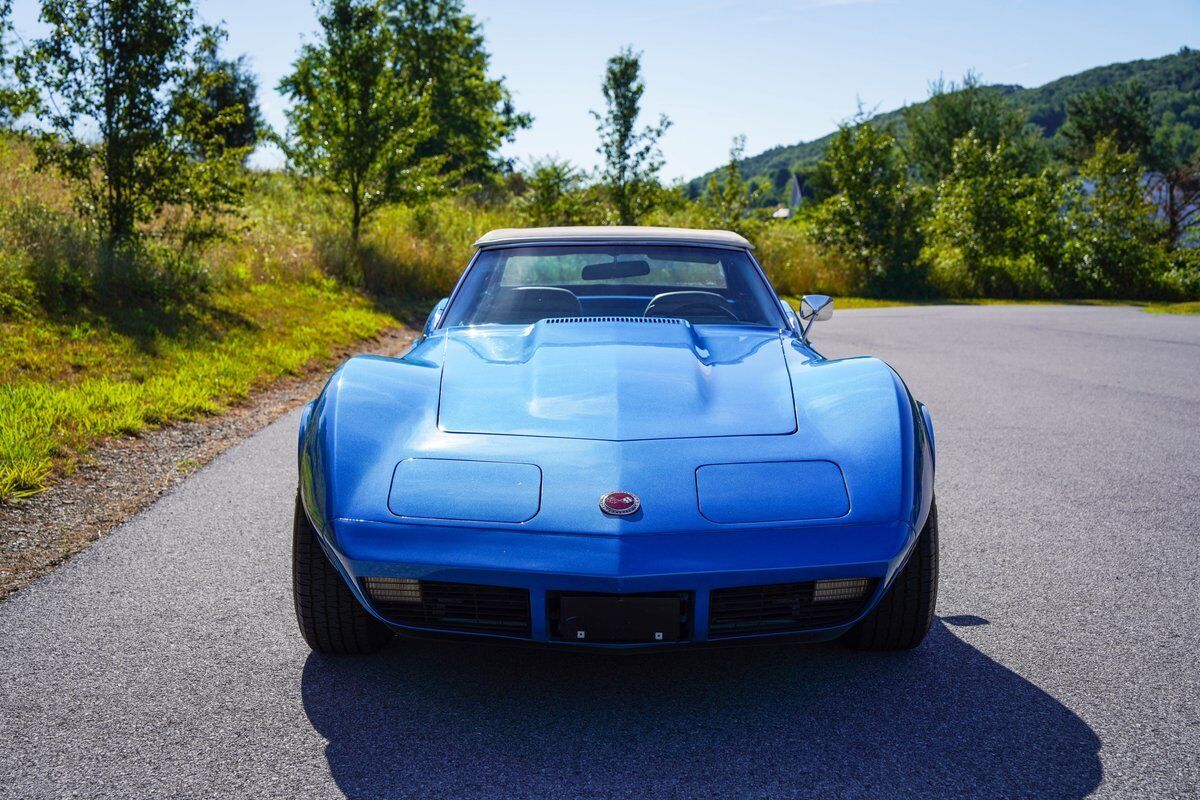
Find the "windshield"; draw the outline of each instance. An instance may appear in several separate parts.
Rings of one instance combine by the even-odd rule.
[[[480,252],[444,317],[446,326],[490,324],[530,324],[549,317],[608,316],[665,317],[683,318],[694,324],[754,325],[780,327],[785,325],[771,291],[745,251],[698,247],[642,245],[567,245],[487,249]]]

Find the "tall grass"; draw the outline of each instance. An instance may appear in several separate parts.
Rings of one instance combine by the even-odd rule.
[[[813,243],[803,220],[790,221],[772,221],[761,225],[752,235],[757,248],[756,255],[780,295],[801,295],[809,293],[820,293],[832,295],[849,295],[859,288],[852,285],[850,277],[853,273],[837,256],[821,250]]]
[[[489,230],[530,224],[519,202],[480,203],[468,197],[449,197],[415,208],[399,206],[381,210],[365,225],[357,258],[352,254],[336,204],[312,192],[307,185],[283,175],[266,175],[257,179],[262,187],[251,208],[244,233],[213,250],[209,259],[212,273],[259,279],[289,279],[316,271],[382,296],[426,299],[442,296],[450,291],[472,255],[474,242]],[[826,293],[843,294],[853,291],[845,264],[816,247],[803,220],[775,221],[750,221],[743,231],[756,245],[756,253],[780,294]],[[657,213],[646,223],[682,227],[712,227],[695,209]]]
[[[236,235],[210,249],[205,259],[209,272],[218,283],[308,279],[320,273],[378,296],[425,299],[447,295],[472,255],[472,243],[489,230],[531,224],[523,205],[517,200],[477,199],[470,196],[448,197],[417,207],[396,206],[384,209],[367,219],[357,255],[352,252],[346,233],[345,211],[335,199],[314,190],[310,183],[286,174],[272,173],[255,176],[249,207]],[[814,292],[844,294],[853,290],[844,263],[815,247],[803,220],[751,220],[742,231],[757,245],[757,255],[781,295]],[[655,213],[647,224],[702,228],[712,226],[702,209],[690,203]],[[600,208],[592,216],[602,216]]]

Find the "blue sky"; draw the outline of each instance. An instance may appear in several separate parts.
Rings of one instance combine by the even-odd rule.
[[[518,159],[554,154],[588,167],[596,163],[594,122],[587,111],[602,107],[599,86],[606,58],[627,44],[644,52],[646,114],[667,113],[675,124],[662,141],[668,177],[693,177],[725,160],[732,137],[745,133],[748,153],[822,136],[855,111],[859,98],[868,109],[888,110],[925,96],[928,82],[940,75],[953,79],[974,68],[985,81],[1033,86],[1092,66],[1167,54],[1184,45],[1200,48],[1200,0],[1041,0],[770,0],[626,1],[466,0],[467,9],[483,22],[495,74],[505,76],[520,108],[534,114],[534,125],[505,150]],[[303,38],[312,39],[316,16],[307,0],[199,0],[200,15],[208,22],[225,21],[232,53],[248,53],[261,80],[261,101],[269,123],[282,127],[284,104],[273,88],[288,69]],[[16,0],[13,17],[20,33],[36,33],[37,1]],[[274,165],[279,157],[265,152],[255,159],[259,164]]]

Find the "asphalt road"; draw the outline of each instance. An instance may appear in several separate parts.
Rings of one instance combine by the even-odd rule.
[[[310,655],[297,632],[291,608],[288,559],[296,417],[292,414],[229,451],[113,534],[0,606],[0,797],[314,797],[901,796],[1196,797],[1200,787],[1200,317],[1164,317],[1124,308],[1026,306],[890,309],[841,313],[816,328],[814,340],[830,357],[873,352],[891,361],[932,411],[937,431],[943,575],[935,627],[921,648],[906,654],[858,654],[830,645],[813,648],[768,647],[637,657],[594,656],[439,643],[399,643],[377,658],[335,659]]]

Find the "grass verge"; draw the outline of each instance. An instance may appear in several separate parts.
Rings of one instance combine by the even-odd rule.
[[[215,295],[201,307],[178,313],[129,309],[99,317],[80,314],[70,319],[29,318],[0,324],[0,503],[41,491],[56,472],[69,472],[90,446],[110,436],[134,435],[150,427],[220,412],[256,388],[286,375],[299,373],[313,361],[400,323],[392,312],[374,306],[360,294],[323,282],[260,283]]]
[[[1169,303],[1165,304],[1161,303],[1152,303],[1146,306],[1145,310],[1150,313],[1161,314],[1200,314],[1200,301],[1190,301],[1192,302]]]
[[[961,299],[945,298],[929,300],[903,300],[834,296],[835,309],[853,309],[935,305],[1052,305],[1125,306],[1141,307],[1146,311],[1152,313],[1183,314],[1200,314],[1200,301],[1173,303],[1148,303],[1144,301],[1093,299],[1074,300],[1068,299],[1006,299],[972,298]],[[782,298],[795,308],[799,308],[801,297],[788,295]]]

